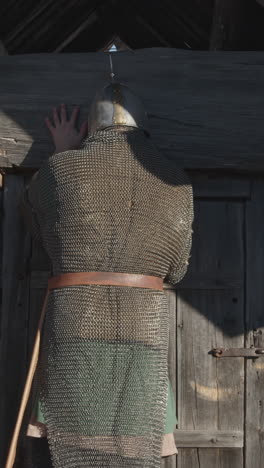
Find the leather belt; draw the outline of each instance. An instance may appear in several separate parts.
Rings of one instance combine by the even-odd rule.
[[[62,287],[73,285],[94,284],[107,285],[124,286],[163,290],[163,278],[149,275],[114,272],[105,272],[98,271],[94,272],[81,272],[65,273],[55,276],[50,277],[48,280],[48,289],[52,289]]]

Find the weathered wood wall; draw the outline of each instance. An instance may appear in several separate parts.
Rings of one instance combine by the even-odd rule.
[[[2,198],[2,235],[1,252],[2,266],[1,270],[2,310],[1,320],[0,359],[1,378],[0,391],[0,413],[1,427],[5,429],[0,431],[0,467],[4,466],[6,451],[9,444],[19,408],[25,381],[29,365],[43,298],[44,290],[34,287],[34,279],[32,287],[32,270],[44,268],[47,278],[49,270],[49,261],[44,250],[32,240],[19,210],[21,196],[29,177],[15,174],[9,174],[4,176],[4,184]],[[21,465],[15,468],[29,468],[20,461]]]
[[[159,49],[114,55],[116,74],[141,96],[149,113],[154,139],[164,154],[190,170],[195,196],[195,221],[192,254],[189,271],[177,288],[165,287],[169,299],[171,324],[169,356],[169,372],[176,398],[179,424],[175,432],[175,440],[180,454],[161,461],[164,468],[261,468],[264,454],[263,421],[264,391],[263,359],[226,358],[218,360],[208,353],[215,346],[237,347],[264,346],[264,301],[262,284],[264,259],[264,235],[262,223],[264,206],[263,178],[247,172],[264,170],[262,117],[264,113],[262,95],[264,57],[262,53],[236,53],[179,51],[171,49]],[[26,230],[18,210],[19,199],[28,177],[25,173],[31,168],[39,168],[53,150],[43,119],[54,105],[64,101],[71,105],[84,103],[81,115],[82,120],[96,88],[106,82],[109,69],[106,54],[86,54],[1,57],[0,93],[2,102],[0,118],[1,165],[7,172],[4,177],[3,206],[2,308],[0,349],[1,359],[0,416],[4,429],[0,438],[1,467],[17,413],[49,272],[49,263],[45,254],[32,240]],[[232,171],[247,173],[231,175]]]
[[[245,327],[245,347],[264,347],[264,290],[263,286],[264,270],[264,183],[263,179],[256,179],[252,185],[252,189],[251,200],[247,200],[245,213],[246,217],[245,232],[246,241],[245,248],[247,252],[245,282],[246,280]],[[245,458],[245,467],[261,468],[264,464],[264,356],[259,359],[249,359],[245,360],[245,371],[246,375],[245,396],[246,400],[245,409],[245,441],[246,445]]]
[[[264,134],[263,130],[264,112],[263,100],[264,52],[200,51],[154,48],[128,52],[116,53],[113,57],[116,78],[128,85],[141,97],[149,114],[153,139],[165,155],[188,168],[220,168],[242,170],[264,171]],[[95,53],[69,54],[35,54],[1,57],[0,94],[1,107],[0,118],[0,166],[11,167],[15,165],[25,168],[38,168],[54,149],[49,134],[44,124],[44,117],[51,114],[52,106],[65,102],[71,107],[76,104],[82,105],[81,120],[87,117],[88,108],[97,88],[107,83],[109,76],[109,66],[108,53]]]
[[[192,254],[188,273],[176,289],[166,289],[170,306],[171,324],[170,328],[169,371],[177,402],[178,427],[174,433],[179,454],[162,461],[162,468],[262,468],[264,451],[264,423],[262,410],[264,402],[264,358],[246,359],[242,357],[214,358],[210,352],[215,347],[237,348],[264,347],[264,302],[262,282],[264,259],[264,232],[258,221],[263,218],[264,178],[232,179],[206,176],[201,179],[193,179],[195,190],[195,218]]]
[[[1,426],[5,429],[1,431],[0,445],[0,465],[4,467],[2,457],[15,422],[14,418],[18,411],[28,363],[28,318],[29,272],[27,266],[27,262],[30,257],[30,235],[26,233],[21,217],[18,211],[18,204],[24,185],[23,177],[13,175],[5,176],[3,198],[3,245],[2,268],[2,309],[0,355],[1,378],[0,395],[0,402]]]

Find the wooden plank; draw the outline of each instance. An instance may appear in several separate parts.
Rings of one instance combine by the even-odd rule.
[[[176,468],[177,466],[177,454],[169,456],[163,457],[162,456],[161,461],[160,468]]]
[[[90,0],[88,4],[82,0],[78,2],[78,10],[76,10],[76,2],[73,0],[57,0],[55,4],[53,0],[42,0],[34,4],[26,2],[22,4],[9,6],[8,11],[11,10],[12,18],[8,18],[8,12],[4,12],[6,17],[7,23],[12,26],[6,31],[5,40],[11,54],[22,53],[26,50],[32,51],[37,50],[44,52],[53,46],[52,53],[58,43],[59,43],[73,31],[79,25],[83,18],[89,17],[91,13],[96,6],[98,0]],[[85,46],[89,47],[90,43]]]
[[[176,164],[188,168],[203,168],[248,171],[264,171],[264,135],[262,129],[264,110],[261,99],[264,76],[264,52],[221,52],[181,50],[175,49],[154,48],[134,51],[124,51],[116,53],[113,58],[116,78],[128,85],[141,97],[149,115],[153,140],[166,157],[174,159]],[[45,115],[51,115],[52,107],[66,101],[70,109],[76,104],[81,104],[80,122],[86,118],[89,106],[96,90],[109,81],[109,62],[107,53],[94,53],[66,54],[31,54],[1,57],[0,97],[1,105],[0,123],[1,127],[1,154],[6,153],[6,165],[14,164],[38,169],[53,151],[53,145],[44,123]]]
[[[32,237],[32,252],[30,260],[30,264],[29,266],[31,273],[33,270],[33,277],[35,270],[40,270],[40,275],[42,274],[40,278],[41,283],[40,288],[47,288],[47,282],[48,278],[51,274],[51,262],[48,255],[43,246],[43,245],[38,242]],[[29,183],[31,179],[31,175],[27,175],[23,178],[25,178],[25,184]],[[43,283],[43,270],[45,272],[46,276]],[[35,285],[32,286],[35,287]]]
[[[210,39],[210,50],[243,50],[246,45],[246,40],[244,32],[247,20],[246,15],[246,8],[248,4],[246,0],[214,0],[214,9],[211,32]]]
[[[235,448],[233,447],[239,448],[243,447],[243,431],[233,430],[214,430],[216,429],[204,430],[197,429],[193,430],[187,430],[175,429],[175,438],[177,447],[184,448],[196,447],[197,448]]]
[[[252,192],[252,201],[247,202],[246,207],[246,247],[247,251],[246,308],[246,333],[245,346],[249,347],[252,345],[258,347],[264,347],[264,290],[263,286],[264,266],[264,226],[263,222],[264,210],[264,185],[263,180],[255,179]],[[245,453],[246,461],[246,467],[255,468],[262,468],[264,455],[264,362],[257,359],[248,359],[245,361],[246,373],[245,440],[246,451]]]
[[[168,361],[168,371],[170,382],[171,382],[175,398],[176,406],[176,416],[177,414],[177,408],[176,393],[177,383],[175,370],[176,368],[176,350],[177,346],[176,339],[176,291],[164,291],[167,298],[168,303],[169,315],[169,338]]]
[[[178,358],[179,396],[179,417],[181,429],[188,430],[194,429],[213,430],[242,430],[243,414],[243,372],[244,358],[232,357],[224,360],[215,358],[209,352],[214,347],[243,347],[243,325],[240,320],[243,315],[243,297],[242,292],[236,303],[232,302],[233,296],[231,291],[188,292],[178,295],[178,334],[177,338],[182,351]],[[229,426],[232,420],[232,427]]]
[[[244,399],[244,358],[229,358],[225,361],[218,360],[209,354],[211,349],[218,346],[229,347],[243,347],[244,343],[243,330],[243,290],[238,296],[237,292],[229,291],[181,291],[178,295],[177,311],[178,349],[178,401],[179,427],[183,430],[188,430],[190,446],[194,447],[193,437],[195,439],[197,431],[206,431],[210,441],[215,448],[210,451],[204,451],[201,439],[192,456],[201,460],[201,466],[229,466],[219,464],[224,454],[217,444],[218,436],[214,437],[213,432],[219,430],[226,431],[225,441],[222,446],[227,443],[236,448],[243,446]],[[194,465],[188,465],[188,456],[186,462],[186,454],[181,456],[182,449],[179,454],[179,467],[184,468],[195,466],[197,462],[193,461]],[[243,453],[240,448],[235,457],[233,467],[240,468],[243,464]],[[239,431],[239,442],[228,435],[229,431]],[[232,301],[235,293],[238,302]],[[179,435],[176,434],[178,445],[180,444]],[[216,464],[210,464],[212,460],[217,460]]]
[[[239,466],[241,468],[242,468],[241,459],[241,450],[219,449],[207,449],[197,450],[193,448],[186,448],[179,453],[177,467],[180,468],[184,467],[193,468],[231,468]]]
[[[251,183],[248,176],[244,177],[236,176],[228,174],[222,174],[218,171],[208,171],[204,172],[187,171],[192,183],[194,198],[207,198],[212,199],[212,198],[245,199],[250,199],[251,193]]]
[[[240,289],[243,285],[243,280],[242,275],[237,274],[228,274],[228,272],[210,272],[212,271],[204,272],[193,272],[189,271],[186,275],[181,282],[174,286],[164,282],[164,289],[171,289],[184,290],[188,289],[207,290],[211,290],[236,289]]]
[[[176,406],[176,417],[177,415],[177,407],[176,390],[177,386],[176,375],[175,368],[176,370],[176,341],[175,337],[176,325],[176,292],[174,291],[166,290],[165,293],[167,300],[168,304],[169,316],[169,335],[168,358],[168,373],[169,377],[172,387],[174,395]],[[170,456],[161,458],[161,468],[177,468],[177,454]],[[178,440],[176,436],[175,438],[176,427],[174,433],[176,447],[178,448]]]
[[[244,347],[244,305],[243,282],[241,288],[232,290],[229,286],[222,290],[181,290],[179,285],[177,297],[177,353],[178,407],[179,429],[189,431],[190,442],[192,431],[195,438],[196,431],[204,430],[211,434],[215,431],[240,431],[240,448],[242,444],[244,416],[244,358],[228,358],[225,362],[213,357],[210,352],[213,347]],[[190,270],[196,272],[207,272],[218,277],[218,271],[238,275],[242,278],[244,274],[244,242],[243,238],[244,212],[243,202],[210,201],[197,201],[196,206],[196,226],[194,230],[193,252],[190,262]],[[186,468],[200,466],[229,467],[224,450],[217,448],[203,450],[198,445],[196,450],[180,451],[178,459],[178,468]],[[243,451],[239,450],[231,456],[233,467],[240,468],[243,464]],[[230,446],[233,438],[229,438]]]
[[[3,240],[2,281],[2,310],[0,352],[1,361],[0,366],[1,370],[0,403],[1,423],[5,430],[0,432],[0,443],[1,447],[0,454],[0,465],[3,466],[13,430],[19,406],[26,374],[27,350],[28,300],[29,286],[29,279],[26,268],[30,251],[30,236],[26,234],[23,222],[17,208],[24,186],[23,178],[15,175],[6,175],[5,180],[3,205],[4,209]]]
[[[243,220],[243,203],[236,201],[229,202],[222,200],[217,202],[196,200],[194,206],[193,240],[192,245],[190,263],[187,273],[182,281],[177,285],[177,289],[215,289],[238,288],[243,286],[244,277],[243,266],[243,241],[241,231],[241,227]]]
[[[54,53],[58,53],[62,51],[69,44],[84,31],[98,18],[97,13],[95,10],[94,12],[90,12],[88,15],[88,11],[84,21],[72,32],[55,48]]]

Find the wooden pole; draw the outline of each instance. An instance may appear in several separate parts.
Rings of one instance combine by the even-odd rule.
[[[215,0],[214,10],[210,40],[209,50],[242,50],[246,48],[246,44],[247,38],[244,33],[246,21],[246,0]]]
[[[40,340],[42,327],[44,320],[45,315],[45,311],[48,299],[49,292],[49,288],[47,288],[46,293],[44,300],[40,317],[34,345],[29,368],[27,377],[23,392],[22,398],[12,438],[9,448],[8,454],[5,466],[5,468],[12,468],[15,462],[17,447],[18,440],[25,411],[27,403],[29,398],[33,380],[38,360],[39,354]]]

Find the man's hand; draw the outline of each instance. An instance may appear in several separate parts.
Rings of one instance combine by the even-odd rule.
[[[60,120],[58,115],[57,108],[53,108],[53,112],[54,126],[48,117],[45,118],[45,123],[49,130],[50,130],[55,147],[55,152],[61,152],[73,149],[78,149],[83,139],[87,136],[87,132],[88,128],[87,121],[83,122],[79,132],[75,127],[76,120],[79,110],[79,106],[76,106],[73,111],[71,117],[69,121],[67,119],[67,113],[65,104],[61,104],[61,109]]]

